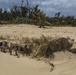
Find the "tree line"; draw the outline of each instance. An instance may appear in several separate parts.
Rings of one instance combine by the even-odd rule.
[[[20,24],[24,23],[27,24],[34,24],[39,26],[40,28],[46,26],[44,25],[57,26],[76,26],[76,18],[73,16],[68,16],[70,15],[64,16],[65,15],[61,16],[61,12],[59,12],[55,13],[55,16],[53,17],[46,16],[46,15],[43,11],[39,9],[39,5],[33,6],[35,7],[30,7],[26,5],[25,6],[23,5],[24,1],[25,0],[20,0],[22,1],[20,6],[16,5],[13,5],[12,8],[11,7],[9,12],[7,9],[2,10],[4,9],[0,8],[0,24],[10,24],[14,23],[17,24],[15,23]],[[27,3],[28,5],[28,2]]]

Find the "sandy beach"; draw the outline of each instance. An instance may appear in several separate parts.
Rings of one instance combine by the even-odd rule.
[[[28,57],[24,57],[16,58],[15,56],[11,56],[7,53],[1,53],[0,51],[0,75],[76,75],[76,54],[73,54],[69,52],[62,53],[64,52],[59,52],[55,53],[55,59],[50,61],[55,65],[55,66],[53,71],[51,73],[50,71],[52,67],[47,63],[43,61],[39,61],[35,59],[31,59]],[[13,39],[11,38],[15,36],[18,37],[40,37],[42,34],[46,36],[59,37],[70,37],[70,38],[75,40],[74,42],[76,42],[76,31],[76,27],[54,27],[38,28],[39,27],[32,25],[28,25],[20,24],[18,25],[8,25],[4,26],[6,25],[2,26],[1,24],[0,29],[0,35],[5,36],[10,36],[10,39]],[[76,49],[76,44],[74,46]]]
[[[21,24],[17,25],[8,25],[0,26],[0,35],[2,35],[6,36],[7,35],[11,37],[16,36],[17,37],[21,36],[22,37],[28,37],[26,36],[31,37],[40,37],[42,34],[47,36],[58,37],[70,37],[72,39],[76,40],[76,27],[50,27],[42,28],[38,28],[38,26],[25,24]]]

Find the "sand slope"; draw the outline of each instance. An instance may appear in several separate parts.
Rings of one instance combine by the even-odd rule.
[[[48,64],[42,61],[37,61],[34,59],[30,59],[25,57],[17,58],[14,56],[10,56],[9,54],[1,53],[0,54],[0,75],[76,75],[76,57],[68,60],[66,61],[67,60],[61,61],[53,61],[55,65],[55,67],[53,71],[51,72],[50,73],[51,66]]]
[[[38,61],[34,59],[30,59],[26,57],[22,57],[18,58],[14,56],[11,56],[7,53],[1,53],[0,51],[0,75],[76,75],[76,55],[72,54],[69,53],[69,55],[66,51],[66,54],[65,54],[61,52],[62,53],[56,53],[55,55],[55,59],[50,62],[53,62],[55,66],[55,67],[53,71],[51,72],[50,73],[51,67],[51,66],[43,61]],[[64,37],[68,37],[73,38],[76,42],[76,27],[54,27],[50,28],[50,27],[43,28],[39,28],[36,26],[27,25],[21,24],[23,25],[17,25],[19,26],[15,25],[13,26],[9,25],[5,26],[5,25],[0,27],[0,35],[9,35],[12,40],[13,35],[14,36],[20,37],[18,36],[20,35],[25,37],[26,36],[33,37],[37,37],[41,36],[41,34],[52,36],[56,36],[57,37],[59,36]],[[74,45],[75,47],[76,49],[76,44]]]
[[[51,72],[49,72],[51,67],[47,64],[42,61],[37,61],[33,59],[29,59],[25,57],[26,58],[17,58],[13,56],[11,56],[8,54],[0,53],[0,75],[46,75],[50,73]]]

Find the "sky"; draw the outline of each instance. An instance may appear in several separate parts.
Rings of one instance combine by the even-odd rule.
[[[29,6],[34,6],[38,4],[39,5],[39,9],[43,10],[46,14],[47,16],[51,16],[51,17],[55,15],[55,13],[60,12],[61,12],[61,15],[66,15],[64,16],[71,15],[76,16],[76,0],[28,0],[29,4]],[[7,8],[8,9],[12,7],[14,3],[15,4],[20,5],[21,4],[21,0],[0,0],[0,8]],[[24,0],[25,3],[24,4],[26,5],[26,0]]]

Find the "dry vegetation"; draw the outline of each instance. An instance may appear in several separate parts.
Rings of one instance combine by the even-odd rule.
[[[14,51],[16,56],[20,57],[19,56],[19,54],[20,54],[33,57],[34,58],[43,57],[47,58],[51,58],[55,56],[54,55],[53,53],[62,51],[65,52],[66,50],[72,52],[72,53],[76,53],[76,49],[72,49],[71,51],[71,48],[73,44],[74,40],[72,40],[69,38],[60,37],[58,38],[47,36],[47,37],[43,35],[39,38],[33,38],[35,37],[31,38],[27,37],[23,38],[25,37],[20,38],[14,38],[17,40],[18,39],[19,43],[15,43],[8,41],[5,40],[3,36],[0,36],[0,40],[1,38],[2,40],[0,43],[0,47],[2,52],[4,52],[4,53],[9,51],[9,52],[11,56],[13,51]]]

